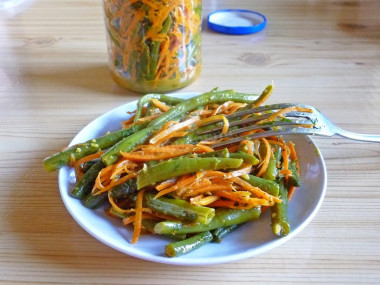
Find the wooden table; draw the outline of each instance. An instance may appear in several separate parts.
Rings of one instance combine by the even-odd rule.
[[[380,283],[380,144],[351,141],[340,138],[315,138],[327,165],[328,177],[327,195],[319,212],[313,220],[302,232],[282,246],[253,258],[232,263],[205,267],[177,267],[140,260],[118,252],[94,239],[75,222],[62,203],[57,184],[57,173],[46,173],[42,166],[43,158],[65,146],[78,131],[98,115],[141,96],[117,87],[109,76],[101,2],[86,0],[75,1],[69,0],[53,1],[25,1],[24,5],[0,11],[0,265],[0,284],[202,284],[305,283]],[[202,92],[217,86],[242,91],[259,92],[274,80],[275,90],[269,102],[301,102],[314,105],[340,126],[348,130],[366,133],[380,133],[380,2],[375,0],[321,1],[271,1],[225,1],[204,0],[204,16],[217,9],[234,8],[250,9],[264,13],[268,19],[267,28],[259,34],[244,36],[229,36],[215,33],[203,27],[203,72],[196,82],[181,91]]]

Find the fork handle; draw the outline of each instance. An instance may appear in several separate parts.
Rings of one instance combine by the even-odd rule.
[[[362,134],[355,133],[343,130],[344,129],[337,128],[336,133],[337,135],[350,139],[362,141],[375,142],[380,142],[380,135]]]

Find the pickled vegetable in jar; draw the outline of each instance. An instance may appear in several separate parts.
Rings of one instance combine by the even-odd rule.
[[[191,84],[198,76],[201,69],[201,18],[202,0],[104,0],[105,19],[106,23],[108,48],[110,60],[111,75],[118,85],[128,89],[140,92],[164,92],[181,88]]]

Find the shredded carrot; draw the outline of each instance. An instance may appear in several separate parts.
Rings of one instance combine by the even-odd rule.
[[[136,220],[136,215],[132,215],[127,217],[122,220],[123,225],[128,225],[135,222]],[[153,215],[149,213],[142,213],[141,218],[144,219],[154,219],[156,218],[155,215]]]
[[[314,112],[311,109],[307,108],[303,108],[296,106],[291,106],[293,107],[284,108],[274,113],[269,117],[266,119],[261,120],[255,124],[259,125],[265,123],[271,122],[275,120],[276,118],[285,114],[293,111],[297,111],[310,113]]]
[[[231,153],[236,152],[238,149],[238,145],[234,145],[229,147],[228,146],[228,151]]]
[[[132,238],[132,244],[136,243],[138,240],[140,236],[142,223],[142,219],[143,207],[142,209],[143,201],[143,196],[145,191],[143,188],[141,191],[140,189],[137,195],[136,205],[135,209],[136,213],[135,215],[134,230]]]
[[[148,116],[140,118],[139,118],[137,122],[134,123],[136,124],[140,124],[147,121],[151,121],[159,117],[160,116],[162,115],[160,114],[156,114],[154,115]]]
[[[162,182],[155,187],[158,191],[160,191],[172,186],[176,183],[176,179],[169,179],[171,180],[167,180],[163,182]]]
[[[162,111],[165,112],[169,110],[170,110],[170,106],[168,106],[162,102],[157,99],[153,98],[150,99],[154,105]]]
[[[127,214],[134,213],[135,211],[135,209],[123,209],[118,206],[114,200],[111,195],[111,192],[108,192],[108,199],[113,209],[114,210],[119,213],[122,214]],[[147,213],[151,213],[153,211],[149,208],[142,208],[143,211]]]
[[[169,121],[165,123],[161,130],[165,130],[171,126],[179,123],[176,121]]]
[[[247,153],[251,155],[253,155],[253,142],[250,140],[244,140],[240,142],[240,145],[246,145],[247,147]]]
[[[226,134],[228,131],[229,127],[229,123],[228,119],[224,116],[222,116],[223,122],[222,134]]]
[[[282,166],[284,171],[287,170],[288,170],[289,164],[288,152],[286,147],[284,147],[281,149],[282,153],[282,157],[283,161]]]
[[[230,191],[234,190],[234,186],[233,188],[232,184],[224,183],[226,184],[213,184],[203,187],[197,189],[193,189],[193,191],[191,191],[191,195],[194,196],[204,193],[210,192],[210,193],[214,191],[226,190]]]
[[[292,174],[291,170],[287,169],[282,169],[281,171],[280,169],[280,174],[283,175],[287,176],[285,175],[291,175]]]
[[[294,143],[290,141],[289,144],[290,156],[291,160],[295,162],[296,163],[296,167],[297,171],[299,169],[299,165],[296,152]]]
[[[224,115],[214,115],[201,120],[198,123],[197,121],[196,127],[198,127],[209,124],[214,122],[221,121],[223,122],[223,127],[222,132],[223,134],[227,132],[228,131],[229,123],[227,119]]]
[[[263,141],[266,147],[266,154],[263,162],[262,163],[261,167],[259,171],[256,176],[261,177],[262,177],[267,169],[272,153],[271,147],[267,140],[264,138],[260,139]]]
[[[238,177],[233,177],[228,180],[230,180],[241,186],[244,189],[251,192],[257,196],[259,198],[261,198],[278,203],[280,203],[283,201],[277,197],[274,196],[269,194],[257,187],[252,186],[252,185]]]
[[[204,152],[213,152],[214,150],[214,149],[205,145],[201,143],[197,143],[199,144],[196,144],[196,148],[197,147]]]
[[[111,165],[107,167],[102,169],[98,174],[95,180],[95,183],[93,187],[92,192],[93,194],[97,193],[97,192],[105,189],[107,187],[102,183],[108,180],[111,174],[114,167],[114,165]],[[109,184],[109,181],[108,182]]]
[[[157,143],[160,140],[165,137],[169,134],[173,132],[179,131],[189,127],[191,125],[200,120],[201,119],[197,116],[195,116],[185,121],[172,126],[160,132],[150,139],[150,143],[153,144]]]
[[[166,136],[156,142],[155,145],[159,145],[173,138],[186,136],[188,133],[189,132],[184,132],[176,131],[178,132],[174,132],[170,133]]]
[[[205,206],[210,204],[218,200],[219,198],[220,197],[216,195],[212,195],[200,199],[194,200],[196,199],[190,199],[190,202],[195,205],[200,205]],[[196,197],[203,196],[204,195],[200,195]]]
[[[121,122],[122,127],[125,128],[129,127],[130,126],[134,123],[135,115],[134,115],[127,120]]]
[[[189,185],[197,180],[197,175],[193,175],[189,177],[187,177],[184,179],[182,179],[178,180],[176,184],[170,187],[164,189],[159,192],[155,197],[156,198],[160,197],[167,194],[177,190],[188,185]]]
[[[295,187],[293,186],[291,186],[288,191],[288,197],[287,195],[288,199],[290,199],[293,193],[294,193]]]
[[[98,195],[102,193],[110,190],[114,187],[123,183],[133,178],[137,177],[138,173],[137,172],[135,173],[131,173],[122,177],[115,181],[111,180],[111,182],[106,186],[104,186],[100,188],[95,188],[94,186],[93,193],[94,195]]]

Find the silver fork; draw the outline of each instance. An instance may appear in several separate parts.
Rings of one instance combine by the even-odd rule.
[[[277,104],[257,107],[243,110],[232,114],[233,115],[225,116],[229,119],[238,118],[250,114],[261,113],[265,113],[245,119],[231,120],[229,126],[239,126],[239,128],[229,131],[224,134],[218,134],[207,139],[210,141],[226,138],[230,138],[229,140],[221,141],[212,145],[212,147],[219,147],[242,141],[246,139],[253,139],[265,137],[284,135],[292,135],[296,134],[325,136],[330,137],[336,135],[350,139],[371,142],[380,142],[380,135],[360,134],[346,131],[338,127],[329,120],[318,110],[311,106],[300,104],[285,103],[281,104]],[[256,124],[260,121],[269,117],[272,113],[267,112],[274,111],[294,106],[308,109],[312,112],[306,112],[294,111],[284,114],[286,119],[278,120],[271,124]],[[199,133],[198,135],[222,131],[222,125]],[[262,129],[265,131],[244,136],[235,136],[242,133],[256,129]]]

